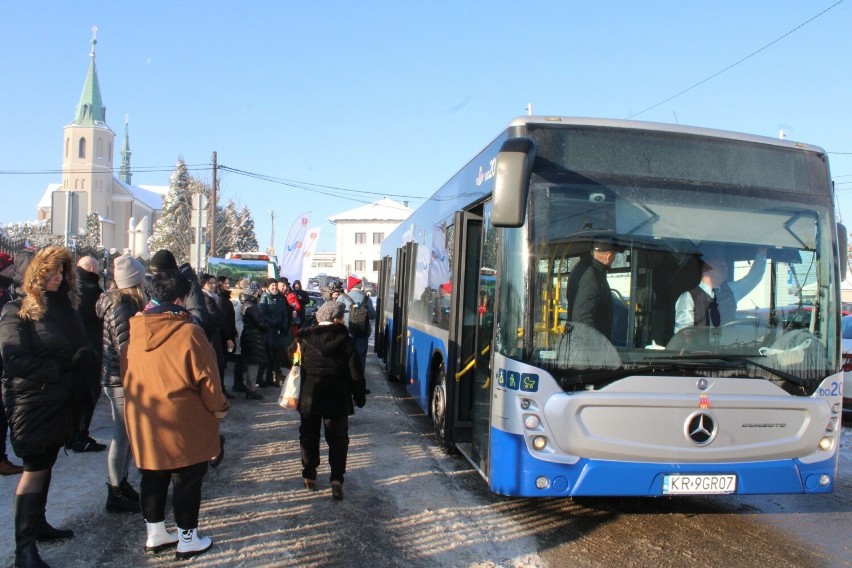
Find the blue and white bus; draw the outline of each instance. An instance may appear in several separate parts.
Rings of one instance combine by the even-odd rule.
[[[846,265],[846,231],[837,221],[826,153],[818,147],[782,140],[700,128],[627,121],[524,116],[515,121],[383,241],[375,349],[390,377],[400,381],[432,420],[438,445],[466,456],[496,493],[515,496],[546,496],[831,493],[836,480],[842,409],[839,284]],[[613,322],[604,330],[568,317],[567,290],[574,269],[598,242],[609,243],[615,257],[606,273]],[[700,325],[676,312],[678,303],[698,289],[712,258],[727,267],[731,290],[738,285],[729,320]]]

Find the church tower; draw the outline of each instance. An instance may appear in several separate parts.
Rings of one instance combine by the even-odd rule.
[[[79,204],[78,225],[85,226],[86,215],[96,210],[102,218],[109,219],[113,214],[112,210],[111,186],[113,178],[113,150],[115,135],[106,123],[106,108],[102,101],[95,61],[95,52],[97,27],[92,27],[93,36],[91,41],[90,64],[73,122],[64,127],[64,137],[62,171],[62,190],[83,192]],[[101,235],[104,240],[113,240],[107,235]]]

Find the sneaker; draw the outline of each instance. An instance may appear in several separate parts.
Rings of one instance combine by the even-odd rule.
[[[7,459],[3,459],[0,463],[0,475],[7,476],[21,474],[23,471],[23,467],[15,464],[11,462]]]
[[[336,501],[344,500],[343,499],[344,492],[343,491],[342,482],[338,481],[331,481],[332,491],[332,499]]]
[[[93,452],[99,452],[105,450],[107,446],[104,444],[98,442],[90,437],[87,438],[75,440],[72,446],[72,451],[76,453]]]

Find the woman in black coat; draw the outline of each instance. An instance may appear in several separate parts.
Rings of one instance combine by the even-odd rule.
[[[260,376],[268,362],[266,343],[266,334],[270,329],[262,316],[257,304],[259,292],[259,286],[255,283],[251,283],[240,296],[240,307],[243,324],[243,328],[241,336],[241,354],[245,376],[246,398],[256,400],[262,400],[263,396],[256,391]]]
[[[23,298],[4,305],[0,319],[0,348],[4,365],[3,394],[14,452],[24,461],[24,471],[16,488],[14,503],[16,549],[16,566],[44,566],[36,547],[36,540],[54,540],[73,537],[73,531],[54,529],[46,521],[45,510],[52,472],[60,447],[70,443],[74,432],[75,416],[75,392],[86,397],[90,392],[87,387],[89,375],[99,372],[98,361],[88,343],[82,319],[76,309],[78,299],[73,259],[69,250],[63,247],[50,246],[38,251],[27,268],[22,281]]]
[[[328,301],[317,310],[316,317],[318,324],[299,332],[297,339],[301,369],[301,385],[299,405],[300,419],[300,439],[302,470],[305,487],[313,491],[320,461],[319,449],[321,428],[325,428],[325,438],[329,448],[330,479],[333,499],[338,500],[343,498],[343,484],[349,445],[348,428],[348,416],[354,413],[353,401],[360,409],[365,405],[366,384],[362,367],[347,329],[343,322],[345,307],[342,303]]]

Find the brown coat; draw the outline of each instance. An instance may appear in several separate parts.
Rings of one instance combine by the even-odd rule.
[[[222,392],[215,353],[203,330],[184,315],[168,312],[136,315],[130,319],[130,337],[127,347],[121,354],[120,365],[125,392],[125,419],[131,447],[138,468],[149,470],[171,470],[207,461],[219,453],[219,419],[230,407]]]

